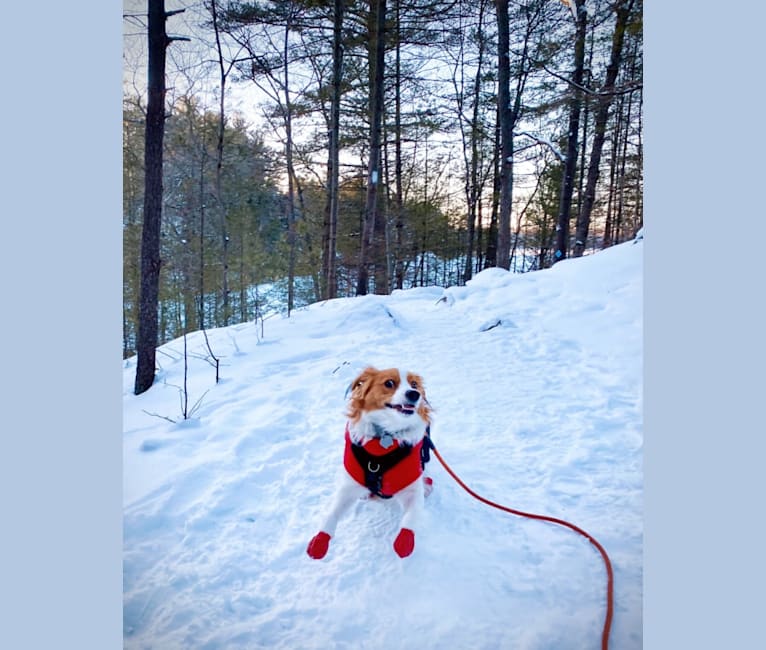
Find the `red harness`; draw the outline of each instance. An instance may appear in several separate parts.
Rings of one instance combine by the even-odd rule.
[[[396,440],[387,448],[383,447],[378,438],[374,438],[363,445],[352,443],[347,424],[345,434],[344,466],[353,479],[361,485],[368,487],[372,493],[383,498],[388,498],[409,485],[423,474],[423,462],[422,455],[423,439],[414,446],[401,444]]]

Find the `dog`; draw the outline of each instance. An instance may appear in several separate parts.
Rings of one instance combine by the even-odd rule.
[[[368,366],[349,386],[350,394],[345,435],[344,472],[334,498],[334,502],[318,532],[308,544],[307,553],[312,559],[320,559],[325,556],[339,520],[355,501],[366,498],[394,498],[403,508],[399,532],[393,544],[394,551],[402,558],[409,556],[414,550],[416,532],[426,496],[430,493],[434,482],[425,472],[429,458],[432,410],[426,398],[422,377],[416,373],[396,368],[381,370]]]

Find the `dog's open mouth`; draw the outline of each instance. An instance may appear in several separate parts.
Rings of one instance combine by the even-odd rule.
[[[411,404],[393,404],[387,403],[386,406],[399,412],[406,415],[412,415],[415,411],[415,405]]]

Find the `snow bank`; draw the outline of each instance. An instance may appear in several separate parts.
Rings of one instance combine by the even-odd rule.
[[[247,323],[208,332],[212,349],[223,362],[218,386],[201,335],[189,336],[189,403],[199,402],[192,420],[182,421],[183,341],[162,345],[158,359],[162,367],[155,387],[138,397],[132,394],[135,360],[124,363],[124,648],[282,648],[286,650],[341,648],[508,648],[572,650],[599,646],[605,606],[605,573],[599,556],[587,541],[564,528],[505,515],[472,499],[433,461],[434,487],[413,555],[401,561],[391,547],[399,516],[392,502],[360,502],[340,525],[327,558],[313,562],[304,551],[331,496],[341,464],[346,386],[363,366],[409,366],[424,375],[428,396],[437,413],[432,435],[442,455],[475,491],[511,507],[567,519],[593,534],[608,550],[615,569],[615,614],[610,647],[632,650],[642,647],[642,425],[641,414],[642,246],[641,240],[521,276],[490,268],[463,287],[429,288],[324,302],[266,322],[264,338],[257,326]]]

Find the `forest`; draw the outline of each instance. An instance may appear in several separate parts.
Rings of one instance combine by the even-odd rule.
[[[157,322],[155,346],[189,332],[251,321],[262,327],[263,320],[321,300],[430,285],[463,285],[484,268],[496,266],[520,274],[627,241],[643,226],[642,119],[642,0],[260,0],[253,2],[158,0],[124,0],[123,17],[123,358],[138,353],[147,268],[154,269],[156,310],[149,317]],[[151,45],[152,5],[160,25],[163,63],[159,121],[151,118]],[[150,265],[144,258],[150,213],[158,217],[158,258]],[[150,141],[160,128],[159,179],[150,179]]]

